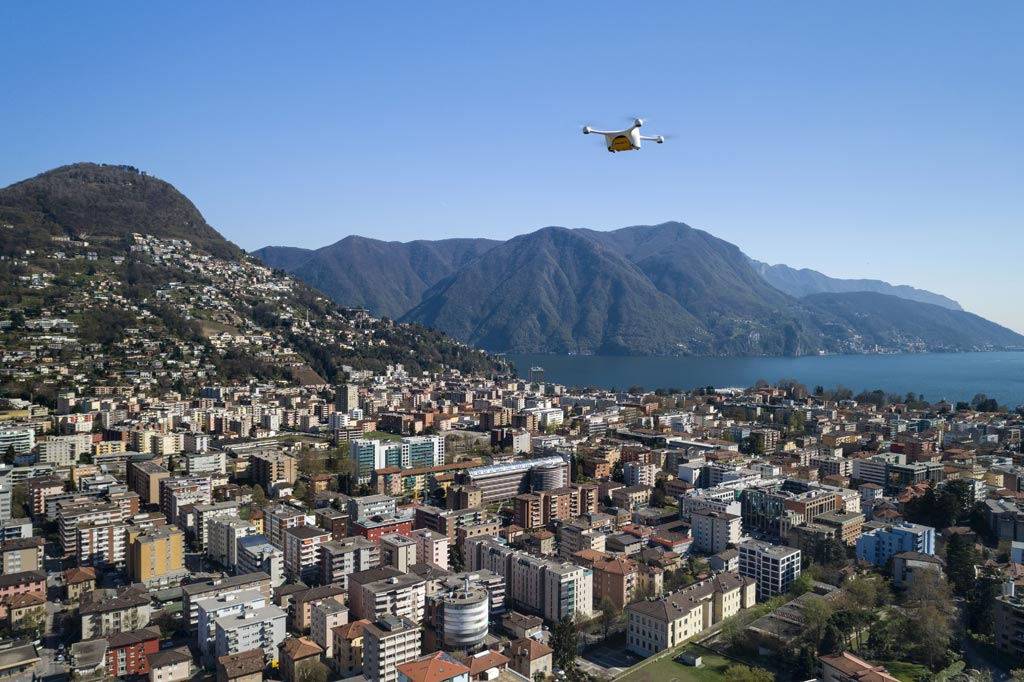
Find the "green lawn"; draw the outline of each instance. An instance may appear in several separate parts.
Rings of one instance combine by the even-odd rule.
[[[884,666],[888,670],[890,674],[905,682],[913,682],[923,673],[927,673],[928,669],[922,665],[905,662],[891,661],[880,661],[879,664]]]
[[[690,652],[695,652],[702,656],[702,665],[699,669],[675,662],[674,656],[667,656],[662,659],[644,666],[638,670],[628,671],[616,679],[616,682],[727,682],[724,671],[733,662],[698,645],[691,645],[683,650]]]
[[[375,439],[394,440],[399,440],[402,436],[390,433],[378,431],[372,431],[368,432],[361,437],[366,438]]]

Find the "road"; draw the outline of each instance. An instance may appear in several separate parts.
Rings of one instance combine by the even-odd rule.
[[[59,601],[55,601],[51,599],[46,602],[46,624],[45,633],[42,639],[42,646],[38,650],[40,658],[37,672],[39,679],[49,682],[66,682],[68,678],[68,669],[64,663],[57,662],[58,648],[62,642],[66,648],[69,644],[63,634],[64,626],[64,617],[63,608]]]

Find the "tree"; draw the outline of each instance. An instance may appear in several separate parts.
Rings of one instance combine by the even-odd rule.
[[[599,607],[601,614],[601,622],[603,627],[604,637],[606,640],[608,637],[610,626],[616,622],[620,614],[620,609],[609,596],[604,596],[601,601]]]
[[[805,635],[809,642],[816,648],[821,640],[826,626],[834,611],[832,605],[823,598],[807,599],[800,611],[805,628]]]
[[[13,514],[19,518],[26,516],[25,512],[29,503],[28,496],[27,487],[25,483],[20,483],[12,487],[11,505]]]
[[[551,646],[554,651],[554,663],[564,670],[568,670],[574,666],[577,653],[578,641],[578,633],[576,624],[571,617],[566,616],[551,629]]]
[[[802,573],[790,584],[789,593],[795,597],[799,596],[811,590],[813,586],[813,577],[808,573]]]
[[[956,594],[960,596],[967,596],[975,585],[975,567],[978,562],[978,552],[973,544],[959,534],[954,534],[947,543],[946,551],[947,574],[950,583],[953,587]]]
[[[252,493],[252,501],[257,507],[262,508],[265,506],[267,498],[264,490],[261,485],[257,484],[253,486]]]
[[[299,666],[297,674],[297,682],[327,682],[330,678],[330,672],[327,666],[318,660],[311,663],[305,662]]]
[[[17,454],[14,446],[12,445],[7,448],[4,454],[3,459],[3,463],[13,465],[15,461]]]
[[[547,679],[547,675],[542,671],[536,671],[533,676],[533,682],[543,682]]]
[[[293,486],[292,495],[296,498],[305,501],[308,492],[307,487],[305,483],[301,481],[297,481]]]

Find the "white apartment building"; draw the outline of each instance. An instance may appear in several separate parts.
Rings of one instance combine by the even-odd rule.
[[[397,667],[420,657],[421,635],[418,625],[410,620],[389,614],[366,626],[363,631],[363,676],[370,682],[398,682]]]
[[[286,529],[283,534],[284,544],[283,549],[285,574],[290,579],[308,584],[314,583],[320,573],[320,546],[331,541],[331,533],[315,526],[302,526]]]
[[[202,452],[194,452],[186,454],[186,463],[187,473],[191,475],[226,474],[226,454],[222,451],[206,451]]]
[[[232,613],[214,619],[215,633],[215,654],[217,658],[231,654],[235,654],[254,649],[263,649],[268,666],[275,666],[278,662],[278,647],[285,638],[287,613],[282,609],[272,604],[261,608],[248,609],[238,613]]]
[[[256,609],[265,607],[268,603],[266,595],[258,590],[244,590],[237,592],[212,596],[195,601],[198,616],[197,643],[202,656],[207,664],[211,663],[214,652],[216,637],[215,620],[223,616],[239,613],[246,609]]]
[[[752,578],[757,582],[758,601],[765,601],[776,595],[788,591],[790,584],[801,574],[801,553],[799,549],[772,544],[767,542],[750,540],[739,545],[739,571],[740,575]]]
[[[381,561],[381,550],[378,544],[359,536],[355,536],[336,541],[324,543],[320,546],[320,564],[321,580],[323,584],[340,583],[344,589],[348,589],[348,576],[356,572],[365,571],[379,566]]]
[[[694,549],[709,554],[715,554],[728,548],[728,544],[738,545],[741,537],[741,515],[731,514],[704,509],[698,509],[691,514],[691,532],[694,539]]]
[[[274,587],[282,585],[286,580],[284,569],[284,556],[281,550],[272,546],[263,534],[257,534],[238,538],[236,542],[237,550],[237,562],[235,568],[236,575],[263,572],[270,576],[270,584]]]
[[[634,462],[626,462],[623,466],[623,479],[626,486],[642,485],[653,487],[656,480],[656,475],[659,469],[658,466],[652,463]]]
[[[257,534],[257,527],[236,517],[227,517],[211,518],[207,525],[207,554],[215,561],[231,571],[235,568],[238,558],[238,539]]]
[[[583,618],[588,618],[592,615],[593,574],[591,569],[568,563],[551,563],[544,569],[544,618],[553,623],[559,622],[564,618],[578,615]]]
[[[698,510],[706,510],[735,515],[741,515],[742,509],[741,503],[736,497],[736,490],[729,488],[711,488],[702,490],[695,494],[679,498],[680,516],[682,520],[690,521],[693,513]]]

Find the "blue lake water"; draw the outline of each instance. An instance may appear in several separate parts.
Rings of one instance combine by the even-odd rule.
[[[717,387],[748,387],[760,379],[773,383],[781,379],[793,379],[812,388],[819,385],[829,388],[842,384],[855,392],[878,389],[901,394],[912,391],[933,402],[943,399],[950,401],[969,400],[977,393],[983,393],[1011,407],[1024,404],[1024,352],[884,355],[833,355],[829,356],[738,358],[574,356],[562,355],[507,355],[522,377],[527,377],[531,366],[543,366],[548,381],[574,386],[589,386],[624,389],[638,384],[649,390],[674,387],[688,389],[710,385]]]

